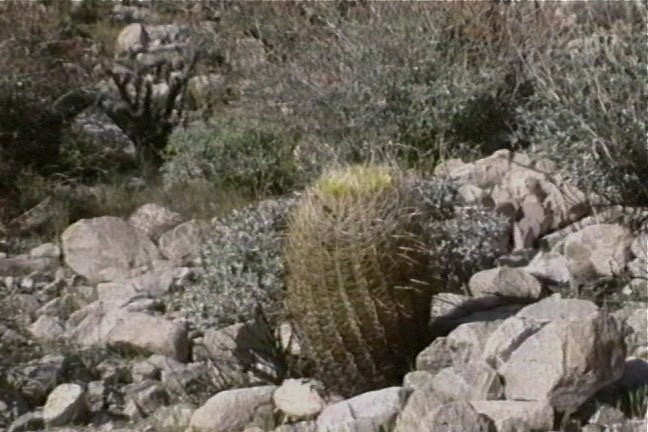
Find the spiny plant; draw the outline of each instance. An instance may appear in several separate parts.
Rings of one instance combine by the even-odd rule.
[[[318,378],[332,390],[346,396],[396,383],[407,368],[408,364],[428,340],[426,328],[431,295],[441,282],[431,283],[428,274],[427,258],[418,240],[423,220],[430,215],[418,205],[420,197],[407,176],[398,170],[383,166],[355,166],[326,173],[304,194],[302,202],[294,211],[288,223],[285,258],[287,271],[286,288],[286,308],[303,343]]]

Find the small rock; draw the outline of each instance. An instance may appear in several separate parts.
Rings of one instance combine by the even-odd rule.
[[[637,258],[645,261],[648,260],[648,232],[644,232],[635,237],[630,246],[632,254]]]
[[[63,324],[58,318],[47,315],[41,315],[29,328],[29,332],[34,338],[42,342],[52,342],[62,337],[65,331]]]
[[[75,423],[83,420],[87,413],[87,407],[85,397],[85,393],[82,387],[76,384],[61,384],[53,390],[48,397],[43,410],[43,418],[45,423],[48,427],[63,426],[71,423]]]
[[[323,410],[326,404],[321,394],[324,389],[324,385],[318,381],[303,379],[288,379],[283,382],[273,395],[273,399],[275,406],[291,418],[298,419],[307,419],[315,416]]]
[[[445,177],[449,176],[452,171],[465,166],[468,165],[459,159],[448,159],[438,164],[435,168],[433,174],[439,177]]]
[[[541,251],[534,257],[528,265],[523,268],[524,271],[542,281],[547,283],[565,286],[571,286],[574,282],[567,260],[563,255],[553,252],[545,252]]]
[[[554,247],[553,251],[563,254],[567,259],[568,265],[571,272],[578,281],[589,281],[601,276],[613,276],[620,273],[625,267],[629,259],[632,236],[629,229],[620,225],[608,224],[597,224],[588,226],[576,232],[569,234],[564,240]]]
[[[505,430],[505,423],[519,422],[526,425],[528,431],[547,431],[552,430],[554,423],[554,410],[544,401],[517,401],[508,400],[504,401],[474,401],[470,403],[478,413],[485,415],[494,421],[498,431]]]
[[[419,389],[427,386],[431,386],[432,380],[435,376],[433,374],[427,371],[413,371],[406,374],[403,379],[403,389],[408,392],[413,392]]]
[[[502,267],[481,271],[472,276],[469,282],[469,287],[473,296],[478,297],[495,295],[496,296],[514,298],[535,299],[539,299],[542,289],[541,284],[532,276],[522,270],[516,268]]]
[[[625,416],[623,412],[616,408],[608,405],[601,405],[589,420],[589,423],[592,424],[604,426],[611,426],[617,423],[621,423],[625,421]]]
[[[648,262],[644,259],[640,259],[638,258],[633,260],[628,263],[627,267],[631,275],[635,278],[646,280],[648,280]]]
[[[20,416],[12,422],[7,432],[23,432],[43,430],[45,427],[45,425],[42,412],[34,411],[35,412],[30,412]]]
[[[180,403],[171,406],[161,407],[154,412],[153,416],[153,420],[158,429],[164,431],[170,431],[174,430],[183,431],[189,426],[190,421],[195,409],[192,405],[185,403]]]
[[[448,432],[491,432],[494,428],[493,421],[489,418],[478,413],[471,404],[465,401],[458,401],[444,404],[434,409],[428,413],[421,419],[419,428],[410,431],[414,432],[441,431]]]
[[[273,386],[255,387],[223,391],[215,395],[193,413],[188,430],[188,432],[230,432],[243,429],[248,425],[263,406],[272,407],[272,397],[277,387]]]
[[[169,402],[169,396],[167,392],[160,383],[152,380],[146,380],[141,382],[130,384],[122,388],[122,391],[126,397],[126,401],[132,401],[138,409],[139,413],[145,416],[149,416],[155,412],[160,407],[167,405]]]
[[[502,321],[499,320],[490,322],[473,322],[460,325],[446,337],[441,337],[434,340],[431,345],[419,353],[416,360],[416,364],[417,370],[422,370],[435,373],[444,368],[455,365],[464,364],[479,359],[490,334],[497,328]]]
[[[128,349],[148,353],[156,353],[166,355],[182,362],[187,362],[189,355],[189,344],[186,327],[175,322],[170,321],[160,317],[151,316],[140,312],[127,312],[122,314],[116,324],[110,331],[106,339],[107,345],[117,349]]]
[[[383,425],[388,425],[395,419],[403,404],[403,393],[401,387],[391,387],[362,394],[346,400],[327,406],[321,413],[317,419],[317,425],[319,430],[335,430],[347,428],[353,430],[354,424],[364,428],[371,427],[377,428]]]
[[[149,203],[141,206],[129,217],[128,222],[133,226],[143,232],[153,240],[157,241],[162,234],[182,223],[182,219],[181,215],[155,203]]]
[[[198,255],[205,235],[208,229],[208,224],[202,221],[192,220],[181,224],[161,235],[159,239],[159,244],[160,250],[165,257],[174,262],[185,262],[192,259]]]
[[[497,372],[484,362],[476,361],[465,364],[461,364],[440,370],[432,379],[431,384],[436,392],[454,400],[495,400],[500,399],[503,395],[503,388],[502,383]]]
[[[44,257],[57,259],[60,257],[61,253],[59,246],[53,243],[45,243],[30,250],[29,254],[31,257],[38,258]]]

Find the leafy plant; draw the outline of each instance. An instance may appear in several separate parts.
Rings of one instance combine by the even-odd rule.
[[[166,162],[162,169],[166,183],[171,185],[194,179],[204,179],[216,185],[237,188],[259,196],[284,193],[299,184],[300,180],[293,154],[297,141],[297,136],[283,131],[280,124],[266,121],[249,119],[233,119],[191,124],[187,129],[179,129],[171,136],[166,155]]]

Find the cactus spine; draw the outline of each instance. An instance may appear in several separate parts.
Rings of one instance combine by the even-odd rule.
[[[361,167],[335,171],[325,175],[308,191],[289,223],[286,247],[287,287],[286,306],[314,365],[317,376],[333,390],[345,396],[391,384],[400,378],[415,354],[427,343],[426,330],[432,291],[426,282],[426,261],[418,246],[417,234],[424,214],[417,209],[415,195],[408,190],[406,178],[396,170],[385,167]]]

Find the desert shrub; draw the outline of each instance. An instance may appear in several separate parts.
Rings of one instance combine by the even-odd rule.
[[[524,27],[542,28],[543,21],[533,15],[527,4],[511,10],[485,2],[460,4],[375,4],[356,8],[364,12],[349,15],[330,5],[314,6],[309,14],[308,34],[291,42],[293,49],[268,64],[259,77],[258,97],[250,97],[250,110],[266,109],[276,115],[278,107],[292,122],[293,127],[316,138],[322,143],[335,149],[337,162],[354,163],[376,159],[376,149],[410,165],[424,164],[429,168],[441,157],[467,149],[489,152],[510,145],[509,133],[515,129],[515,109],[531,91],[522,73],[511,38],[525,43],[545,36],[519,31]]]
[[[64,125],[73,113],[55,103],[69,92],[83,86],[91,77],[92,57],[83,55],[88,45],[83,39],[65,34],[61,16],[52,9],[35,2],[23,2],[9,1],[0,3],[0,121],[0,190],[13,198],[17,193],[15,181],[18,173],[29,170],[43,176],[49,176],[65,169],[59,157],[59,146]],[[14,211],[19,212],[27,209],[15,206]]]
[[[166,154],[166,162],[162,168],[166,184],[175,184],[194,179],[204,179],[223,187],[233,187],[259,195],[280,194],[288,191],[299,183],[300,174],[297,170],[293,154],[298,137],[291,133],[286,133],[278,123],[248,119],[244,120],[235,119],[191,124],[188,128],[176,130],[171,137]]]
[[[269,200],[237,210],[216,221],[213,231],[203,250],[200,269],[198,273],[196,283],[181,295],[180,301],[184,304],[183,309],[190,308],[193,322],[198,328],[222,327],[256,318],[257,308],[261,308],[268,319],[274,319],[281,310],[281,295],[284,287],[282,254],[283,250],[283,232],[288,211],[295,206],[295,199],[284,198],[275,200]]]
[[[647,10],[644,3],[633,2],[625,6],[635,8],[631,22],[617,20],[601,25],[591,22],[582,23],[567,37],[556,38],[548,48],[529,52],[525,65],[536,89],[535,93],[521,109],[519,115],[522,126],[517,136],[533,143],[539,151],[562,163],[562,174],[584,190],[602,195],[611,203],[640,206],[648,204],[648,149],[645,144],[648,106],[648,94],[644,85],[647,77],[647,56],[645,48],[648,38],[645,31]]]

